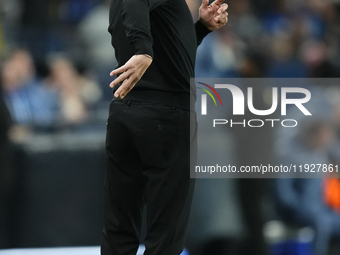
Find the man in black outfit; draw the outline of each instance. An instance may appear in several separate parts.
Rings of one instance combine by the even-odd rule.
[[[209,0],[204,0],[199,11],[199,21],[194,24],[188,7],[185,0],[112,0],[110,10],[110,23],[109,30],[119,67],[111,72],[111,76],[119,75],[109,86],[114,89],[115,100],[111,101],[107,129],[106,147],[107,151],[107,166],[105,182],[105,219],[101,250],[101,255],[135,255],[138,249],[143,205],[147,208],[146,236],[144,241],[146,248],[145,255],[179,255],[183,249],[185,232],[188,220],[194,185],[194,180],[190,178],[190,142],[196,142],[195,137],[190,137],[190,121],[196,124],[196,120],[190,120],[190,98],[195,88],[190,88],[190,78],[194,77],[195,56],[197,47],[208,33],[221,27],[227,22],[227,4],[223,4],[223,0],[216,0],[209,5]]]

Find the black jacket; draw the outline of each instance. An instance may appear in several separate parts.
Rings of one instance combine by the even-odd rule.
[[[153,62],[142,78],[128,95],[123,99],[128,100],[143,100],[160,102],[185,108],[189,108],[190,84],[190,78],[194,78],[194,70],[196,53],[197,47],[203,39],[210,31],[199,22],[194,25],[191,14],[185,0],[112,0],[110,10],[110,20],[109,31],[112,36],[112,42],[118,63],[118,67],[124,65],[134,54],[150,54],[153,58]]]

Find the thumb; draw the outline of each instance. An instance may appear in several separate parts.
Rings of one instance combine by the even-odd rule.
[[[202,3],[201,7],[205,8],[208,7],[209,3],[209,0],[203,0]]]

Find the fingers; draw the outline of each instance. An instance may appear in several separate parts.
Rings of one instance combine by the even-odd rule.
[[[129,77],[129,73],[127,72],[125,72],[123,73],[110,83],[110,88],[112,88],[118,84],[122,82]]]
[[[141,78],[152,62],[152,57],[147,55],[141,54],[137,55],[133,55],[126,63],[126,64],[121,67],[114,70],[110,73],[111,76],[115,75],[120,74],[117,78],[112,81],[109,86],[112,88],[118,84],[122,83],[120,87],[116,90],[114,96],[117,97],[124,98],[128,92],[132,89]]]
[[[228,8],[228,4],[224,3],[223,3],[218,10],[220,14],[221,13],[226,12],[226,11]]]
[[[219,6],[225,1],[223,0],[216,0],[210,5],[215,5]]]
[[[125,65],[121,66],[121,67],[114,70],[110,73],[110,76],[113,76],[124,72],[129,68]]]
[[[220,15],[214,18],[214,20],[215,22],[222,25],[223,27],[228,21],[228,17],[226,16],[221,17]]]
[[[223,4],[218,8],[217,13],[217,14],[221,15],[222,13],[222,15],[226,14],[228,17],[228,13],[225,11],[228,9],[228,5],[224,3],[225,4]]]
[[[127,93],[126,91],[127,90],[129,86],[128,81],[129,83],[128,79],[126,79],[119,88],[115,91],[114,96],[116,98],[120,97],[121,98],[123,99]],[[126,93],[124,93],[125,91]]]
[[[215,21],[219,20],[223,21],[228,20],[228,13],[226,12],[222,12],[222,13],[218,15],[215,17]]]
[[[122,99],[126,96],[128,92],[130,92],[135,85],[137,83],[138,79],[130,77],[125,80],[124,81],[120,87],[115,91],[114,96],[114,97],[118,98],[119,97]]]
[[[206,8],[204,7],[208,7],[209,3],[209,0],[203,0],[202,3],[201,7]]]
[[[226,4],[222,4],[218,10],[217,11],[218,15],[214,18],[215,22],[219,23],[220,24],[225,25],[227,23],[228,19],[228,13],[225,11],[228,9],[228,5]]]

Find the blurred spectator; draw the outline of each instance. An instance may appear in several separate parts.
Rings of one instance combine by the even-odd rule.
[[[230,240],[226,238],[215,238],[215,239],[208,241],[201,249],[202,251],[201,255],[234,255],[239,254],[237,248],[238,243],[234,240]]]
[[[70,24],[76,24],[82,20],[98,3],[100,1],[94,0],[63,0],[62,10],[63,10],[62,16],[62,20]]]
[[[0,125],[0,248],[8,248],[10,245],[10,240],[8,235],[9,231],[9,213],[10,197],[12,190],[13,178],[12,180],[13,173],[10,166],[11,164],[11,158],[9,137],[8,135],[11,122],[10,120],[10,116],[2,97],[2,90],[0,85],[0,114],[1,118]]]
[[[18,46],[27,48],[32,55],[36,63],[40,64],[43,63],[45,58],[49,52],[54,51],[65,50],[65,46],[62,42],[63,39],[60,34],[56,34],[56,29],[54,21],[55,17],[53,15],[55,11],[54,8],[59,7],[54,3],[57,1],[51,0],[21,0],[22,6],[22,13],[20,23],[20,30],[18,36]]]
[[[240,77],[247,78],[260,78],[265,76],[265,74],[267,67],[267,63],[265,58],[261,53],[257,52],[247,52],[240,68]]]
[[[80,41],[80,45],[79,52],[81,60],[85,62],[87,68],[93,68],[98,69],[103,67],[107,69],[109,66],[112,70],[116,66],[117,62],[116,62],[114,54],[114,50],[110,42],[110,35],[107,31],[107,21],[109,18],[109,0],[106,0],[96,7],[79,23],[78,28],[78,37]]]
[[[20,49],[14,51],[5,62],[2,69],[2,82],[4,89],[4,99],[9,109],[15,124],[40,128],[49,127],[54,123],[57,109],[57,103],[55,94],[43,86],[35,75],[35,69],[33,61],[30,54],[24,50]]]
[[[229,10],[228,10],[231,14],[229,20],[229,26],[233,27],[233,30],[239,35],[240,39],[252,45],[256,45],[256,41],[261,40],[261,35],[262,29],[260,20],[255,16],[252,5],[250,0],[228,0]]]
[[[107,31],[107,25],[109,17],[109,0],[103,0],[100,4],[90,11],[88,15],[80,22],[77,28],[77,42],[73,54],[78,61],[79,62],[83,63],[86,68],[95,74],[104,93],[104,99],[111,100],[113,97],[112,90],[108,87],[113,78],[108,75],[112,70],[116,68],[117,64],[114,53],[114,50],[110,42],[111,40],[110,34]]]
[[[306,67],[300,59],[298,55],[296,55],[297,47],[294,43],[293,39],[291,35],[278,35],[272,39],[271,50],[270,54],[271,58],[271,63],[270,67],[268,71],[268,76],[275,78],[282,78],[286,77],[293,78],[298,78],[296,77],[302,78],[307,76],[307,72]]]
[[[196,62],[196,77],[202,77],[207,78],[218,77],[222,78],[231,77],[237,77],[237,70],[239,66],[240,60],[243,50],[243,44],[233,30],[228,30],[228,23],[225,27],[219,30],[214,34],[208,35],[202,43],[198,49],[198,54]]]
[[[302,58],[307,68],[308,72],[308,76],[312,78],[325,78],[340,77],[340,73],[339,68],[329,56],[331,56],[331,46],[324,41],[308,41],[303,43],[301,48],[301,52]]]
[[[59,118],[63,125],[76,124],[83,123],[89,116],[90,111],[100,99],[102,95],[101,91],[98,86],[97,83],[85,76],[80,74],[75,68],[71,61],[65,57],[60,56],[52,58],[49,64],[50,66],[50,74],[46,81],[49,87],[58,93],[60,105],[60,114]]]
[[[9,45],[13,45],[17,44],[17,41],[18,31],[20,28],[19,24],[20,20],[20,17],[22,9],[22,1],[18,0],[3,0],[1,1],[0,2],[0,17],[1,37],[0,42],[1,40],[0,52],[6,50],[8,44]]]
[[[33,56],[35,61],[39,66],[43,64],[50,53],[55,52],[68,52],[73,45],[76,39],[76,27],[79,22],[86,17],[91,10],[98,4],[98,0],[21,0],[22,4],[22,11],[20,29],[18,36],[18,42],[19,46],[27,48]]]
[[[265,212],[264,205],[270,186],[270,180],[262,178],[254,179],[242,178],[236,180],[237,187],[237,191],[241,209],[241,213],[246,230],[245,240],[240,244],[241,254],[267,255],[267,245],[264,238],[263,229],[265,223],[269,217],[268,212]],[[273,160],[273,155],[272,151],[273,145],[273,129],[269,127],[263,127],[259,129],[247,126],[240,128],[231,128],[236,141],[235,148],[238,166],[244,165],[251,166],[263,164],[270,164]],[[266,70],[266,64],[264,56],[260,53],[256,52],[246,52],[244,60],[240,68],[239,76],[245,78],[259,78],[263,77]],[[270,87],[263,80],[253,79],[244,79],[244,87],[254,87],[253,99],[257,104],[260,109],[267,109],[269,104],[265,96],[266,93]],[[250,119],[254,116],[248,109],[243,116],[234,116],[234,119],[240,122],[244,119]]]
[[[314,173],[314,178],[299,178],[291,179],[285,178],[277,179],[276,184],[277,201],[280,214],[286,222],[299,226],[311,226],[314,230],[316,234],[314,242],[314,255],[323,255],[328,254],[330,242],[332,238],[336,238],[338,243],[340,243],[340,215],[326,205],[325,200],[323,177],[330,177],[328,176],[323,176],[321,172],[317,177],[318,173]],[[298,138],[293,141],[282,159],[282,163],[286,165],[292,164],[298,166],[308,164],[328,164],[332,163],[330,156],[330,147],[334,139],[332,126],[321,120],[317,119],[311,121],[305,122],[303,127],[300,131]],[[301,173],[299,177],[305,177]]]

